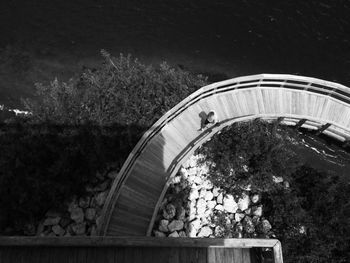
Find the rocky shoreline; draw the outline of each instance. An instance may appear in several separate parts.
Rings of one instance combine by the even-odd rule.
[[[100,224],[102,209],[114,178],[118,175],[118,171],[113,168],[113,164],[103,173],[96,173],[96,181],[94,185],[91,185],[86,188],[88,195],[84,197],[75,198],[65,205],[65,209],[59,210],[51,210],[47,212],[44,218],[37,227],[29,226],[27,231],[29,235],[46,236],[93,236],[98,235],[96,231],[99,224]]]
[[[182,167],[172,181],[164,198],[154,225],[153,235],[157,237],[207,237],[212,238],[216,237],[237,238],[266,238],[275,237],[270,222],[264,217],[263,213],[264,209],[261,203],[261,196],[246,189],[241,196],[234,196],[226,194],[219,188],[215,187],[207,180],[205,175],[208,171],[208,165],[200,165],[196,162],[201,156],[193,155]],[[283,183],[276,178],[276,183]]]
[[[269,221],[265,219],[263,213],[264,209],[261,203],[261,196],[246,189],[241,196],[226,195],[220,188],[215,187],[207,180],[205,175],[208,171],[208,165],[198,165],[197,161],[201,156],[192,155],[185,163],[171,182],[162,203],[153,228],[152,235],[158,237],[207,237],[212,238],[216,237],[237,238],[267,238],[274,237],[273,229]],[[101,219],[101,212],[113,180],[119,172],[111,166],[103,173],[97,173],[95,185],[91,185],[86,188],[88,195],[85,197],[75,198],[65,206],[67,208],[60,210],[51,210],[46,213],[45,217],[38,226],[28,226],[26,231],[27,235],[48,236],[94,236]],[[281,183],[277,179],[275,183]]]

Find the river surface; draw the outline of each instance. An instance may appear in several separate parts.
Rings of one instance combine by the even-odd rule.
[[[346,0],[225,0],[82,0],[67,1],[61,0],[43,1],[39,0],[9,0],[0,2],[0,103],[10,108],[21,108],[20,97],[34,97],[34,82],[47,82],[57,78],[65,81],[78,74],[85,67],[97,67],[101,60],[100,49],[106,49],[113,55],[129,53],[138,58],[143,62],[156,64],[165,61],[174,66],[180,66],[193,72],[206,74],[212,82],[239,76],[262,73],[287,73],[315,77],[350,85],[350,1]],[[337,167],[339,173],[346,173],[349,169],[349,156],[342,149],[327,145],[314,137],[305,140],[304,154],[320,167],[333,170]]]

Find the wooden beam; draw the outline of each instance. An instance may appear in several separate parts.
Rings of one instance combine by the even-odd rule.
[[[308,119],[301,119],[295,126],[295,128],[299,129],[307,120]]]
[[[208,239],[198,238],[166,238],[144,237],[129,236],[121,237],[20,237],[14,236],[16,237],[0,237],[0,246],[13,247],[21,247],[28,246],[32,247],[41,246],[66,247],[103,247],[107,246],[118,247],[223,247],[240,248],[263,247],[274,247],[279,241],[275,239],[232,239],[212,238]]]
[[[322,126],[317,130],[316,135],[319,135],[324,131],[332,125],[329,123],[326,124]]]
[[[277,242],[273,248],[274,256],[274,262],[277,263],[283,263],[282,247],[280,241],[277,241]]]

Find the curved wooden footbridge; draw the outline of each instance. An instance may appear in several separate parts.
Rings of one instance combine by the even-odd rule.
[[[185,99],[168,112],[160,119],[146,132],[130,154],[113,184],[104,207],[99,232],[103,236],[141,236],[150,235],[159,206],[167,189],[170,178],[175,175],[182,164],[192,153],[212,136],[223,128],[236,122],[245,121],[257,118],[272,120],[277,119],[283,124],[312,129],[333,137],[341,141],[347,141],[350,137],[350,89],[340,84],[313,78],[289,75],[262,74],[236,78],[212,84],[201,88]],[[219,125],[200,132],[201,116],[211,110],[215,110],[218,116]]]

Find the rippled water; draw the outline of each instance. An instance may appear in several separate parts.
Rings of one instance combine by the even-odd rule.
[[[350,85],[350,2],[346,0],[292,0],[201,0],[158,0],[148,1],[126,0],[86,0],[64,1],[60,0],[40,1],[13,0],[0,2],[0,103],[12,108],[21,108],[19,98],[33,96],[33,82],[51,81],[56,76],[63,80],[67,80],[86,66],[95,68],[101,60],[99,50],[103,48],[116,55],[121,52],[130,53],[147,63],[158,63],[164,60],[192,71],[209,75],[212,82],[237,76],[261,73],[289,73],[316,77],[339,82],[346,85]],[[319,142],[315,137],[306,137],[305,142],[306,149],[300,148],[300,154],[307,156],[308,160],[323,168],[346,173],[348,166],[348,156],[342,149]]]

